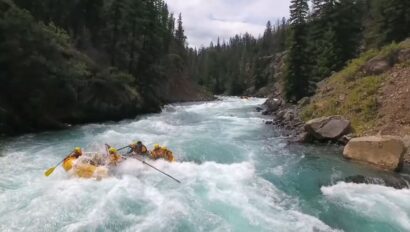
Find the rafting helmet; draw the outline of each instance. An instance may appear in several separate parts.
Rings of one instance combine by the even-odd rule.
[[[160,145],[158,144],[154,144],[154,149],[159,149],[160,147]]]
[[[75,153],[81,153],[81,148],[79,147],[75,147],[74,150]]]
[[[108,148],[110,149],[108,150],[110,154],[112,153],[116,153],[117,151],[118,150],[113,147],[110,147],[112,148]]]
[[[166,146],[163,146],[162,149],[164,150],[168,150]]]

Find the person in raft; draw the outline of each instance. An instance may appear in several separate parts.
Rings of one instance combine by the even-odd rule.
[[[162,155],[163,151],[160,146],[159,144],[156,144],[155,143],[154,148],[151,152],[151,158],[155,160],[160,159],[158,158],[162,158]]]
[[[66,159],[70,158],[74,158],[78,159],[81,155],[82,156],[83,153],[81,148],[79,147],[75,147],[71,154],[70,155],[66,157]]]
[[[131,156],[139,155],[142,156],[148,156],[149,154],[147,147],[140,141],[137,141],[130,145],[129,144],[130,150],[131,151],[127,152],[132,154]]]
[[[75,147],[73,151],[65,158],[62,165],[65,170],[67,171],[71,170],[74,164],[75,160],[76,160],[81,156],[83,155],[82,149],[79,147]]]
[[[174,157],[172,151],[168,150],[169,149],[165,146],[164,146],[160,149],[162,149],[162,158],[170,162],[173,162],[174,161]]]
[[[163,146],[164,147],[159,146],[159,144],[155,144],[154,147],[154,148],[151,152],[151,158],[155,160],[159,159],[161,158],[171,162],[174,161],[174,157],[173,154],[167,147]]]
[[[108,156],[109,161],[108,163],[109,165],[113,165],[115,166],[120,162],[122,161],[122,157],[114,147],[110,147],[108,150],[109,154],[109,158]]]

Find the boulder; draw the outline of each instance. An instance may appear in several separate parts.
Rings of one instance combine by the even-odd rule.
[[[400,50],[397,57],[398,62],[401,63],[406,62],[410,60],[410,48],[405,49],[401,50]]]
[[[301,132],[303,133],[298,134],[295,139],[294,142],[299,143],[309,143],[313,140],[312,139],[310,134],[306,132]]]
[[[283,115],[283,120],[287,122],[291,122],[295,117],[295,112],[294,114],[293,110],[289,109],[290,110],[286,110]]]
[[[403,156],[405,152],[405,146],[403,142],[399,137],[387,136],[369,136],[367,137],[363,137],[355,138],[351,139],[344,149],[343,153],[344,157],[350,159],[359,161],[367,163],[389,170],[400,170],[403,162]]]
[[[309,104],[310,104],[310,98],[306,97],[305,97],[300,100],[298,102],[299,107],[303,107]]]
[[[277,111],[282,104],[282,101],[276,98],[269,98],[269,100],[268,98],[264,104],[262,104],[266,107],[266,111],[268,115],[269,114],[275,111]]]
[[[375,57],[367,62],[364,67],[364,72],[368,75],[378,75],[383,73],[389,69],[391,68],[391,64],[387,58]]]
[[[305,131],[311,135],[314,138],[321,141],[336,141],[343,136],[351,132],[351,126],[349,121],[340,116],[331,116],[329,117],[324,117],[313,119],[309,121],[305,124]]]

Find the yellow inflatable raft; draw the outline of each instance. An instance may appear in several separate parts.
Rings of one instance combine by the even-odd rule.
[[[108,169],[104,166],[98,166],[98,167],[85,162],[81,162],[81,160],[78,161],[80,162],[76,162],[78,158],[72,157],[70,157],[63,162],[63,167],[67,172],[71,170],[73,171],[73,173],[79,177],[84,178],[90,178],[95,177],[100,178],[107,177],[108,175]]]
[[[77,158],[73,157],[68,157],[70,158],[65,159],[62,165],[65,170],[65,171],[69,172],[67,171],[71,170]]]

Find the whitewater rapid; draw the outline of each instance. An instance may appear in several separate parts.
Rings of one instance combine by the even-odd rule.
[[[49,132],[6,139],[0,142],[0,231],[410,231],[409,219],[410,211],[410,190],[397,190],[381,186],[349,184],[336,181],[345,176],[356,173],[378,175],[373,170],[346,162],[338,156],[340,150],[336,147],[288,147],[285,140],[277,135],[272,128],[265,125],[265,118],[255,111],[255,107],[263,103],[264,99],[242,99],[224,96],[220,101],[185,104],[166,105],[162,113],[147,115],[117,123],[91,124],[57,132]],[[141,140],[150,148],[157,142],[174,151],[178,162],[170,163],[163,161],[150,162],[155,166],[181,180],[181,185],[135,160],[126,160],[113,176],[100,181],[71,177],[60,167],[49,177],[44,177],[43,172],[59,161],[77,145],[88,151],[104,151],[104,142],[119,148],[137,139]]]

